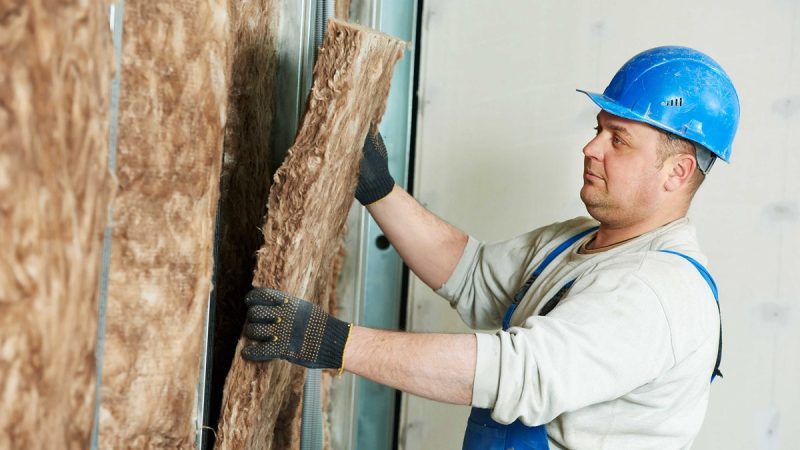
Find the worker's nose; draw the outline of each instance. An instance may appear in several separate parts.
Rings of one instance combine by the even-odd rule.
[[[601,136],[598,134],[585,145],[583,149],[583,154],[587,157],[596,159],[601,160],[603,155],[602,149]]]

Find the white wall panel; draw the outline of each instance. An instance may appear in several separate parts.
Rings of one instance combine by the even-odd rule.
[[[582,183],[582,145],[592,137],[596,107],[574,88],[602,91],[618,68],[637,52],[658,45],[687,45],[708,53],[723,65],[738,87],[742,106],[742,118],[730,165],[719,162],[696,197],[691,213],[721,292],[725,346],[722,369],[726,376],[714,385],[708,416],[694,449],[800,449],[800,340],[800,263],[800,146],[796,138],[800,127],[800,0],[744,1],[673,0],[668,2],[618,1],[525,1],[427,0],[423,6],[415,193],[418,199],[431,210],[480,239],[490,241],[504,239],[545,224],[586,213],[577,195]],[[405,396],[401,440],[406,449],[459,449],[468,409]],[[450,307],[417,279],[412,280],[408,327],[417,331],[466,331]]]

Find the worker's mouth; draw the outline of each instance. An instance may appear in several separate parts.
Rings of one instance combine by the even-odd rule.
[[[590,170],[585,170],[584,175],[584,179],[587,181],[605,181],[602,177],[595,173]]]

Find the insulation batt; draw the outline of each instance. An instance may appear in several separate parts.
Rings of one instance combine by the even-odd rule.
[[[103,238],[113,186],[107,166],[110,85],[113,69],[112,37],[108,25],[108,2],[18,1],[0,1],[0,209],[0,449],[88,449],[94,411],[96,371],[95,360],[99,279]]]
[[[118,193],[113,209],[113,225],[100,415],[99,447],[104,449],[193,448],[196,434],[197,387],[202,351],[203,331],[211,286],[212,254],[229,81],[229,29],[227,0],[154,2],[147,0],[125,1],[117,167]]]
[[[295,142],[284,163],[276,173],[269,196],[267,221],[264,227],[264,246],[259,250],[253,285],[273,287],[322,304],[330,299],[337,274],[333,262],[339,257],[346,215],[352,203],[363,141],[370,125],[379,123],[384,111],[394,65],[402,55],[405,43],[389,36],[331,19],[314,70],[314,81],[303,120]],[[299,415],[304,369],[280,361],[258,364],[244,361],[237,354],[245,343],[242,339],[226,382],[217,443],[218,449],[285,449],[298,447]]]

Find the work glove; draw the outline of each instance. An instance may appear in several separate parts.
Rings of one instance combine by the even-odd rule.
[[[255,288],[246,295],[245,300],[248,309],[244,335],[254,341],[241,350],[242,357],[248,360],[261,362],[276,359],[282,359],[309,368],[326,368],[341,369],[343,365],[343,355],[351,325],[330,315],[316,305],[304,300],[270,288]]]
[[[395,185],[395,181],[390,174],[388,168],[388,154],[380,133],[376,132],[375,133],[369,132],[365,140],[363,148],[363,157],[361,162],[359,176],[355,196],[361,204],[366,206],[379,200],[389,194]]]

